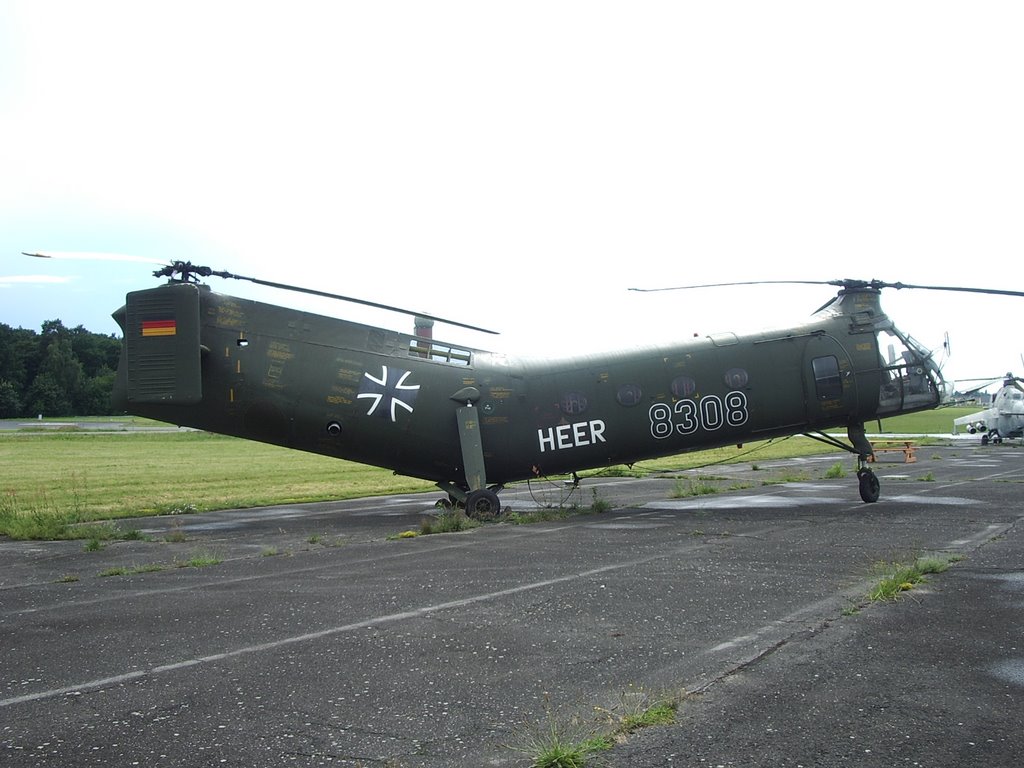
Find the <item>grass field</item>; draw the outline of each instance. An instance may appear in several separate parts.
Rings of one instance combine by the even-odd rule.
[[[153,515],[317,501],[432,490],[433,483],[397,476],[387,470],[228,437],[190,431],[97,433],[72,428],[52,432],[36,429],[0,433],[0,535],[33,538],[31,531],[46,531],[41,538],[59,538],[74,523]],[[664,472],[738,461],[751,463],[835,451],[827,445],[801,437],[692,453],[601,471],[611,473]],[[959,408],[913,414],[882,423],[882,432],[921,434],[949,433],[954,418],[977,409]]]

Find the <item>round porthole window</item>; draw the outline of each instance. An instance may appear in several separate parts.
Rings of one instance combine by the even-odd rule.
[[[735,389],[741,388],[747,386],[749,379],[747,371],[741,368],[731,368],[724,375],[724,379],[726,386]]]
[[[637,385],[633,384],[625,384],[620,387],[615,395],[618,403],[623,406],[630,407],[635,406],[639,404],[642,396],[641,388]]]
[[[696,384],[694,379],[688,376],[680,376],[672,380],[671,389],[673,395],[678,398],[686,398],[692,396],[696,390]]]
[[[586,396],[577,392],[571,392],[563,395],[560,404],[560,409],[566,416],[575,416],[581,414],[586,411],[588,404]]]

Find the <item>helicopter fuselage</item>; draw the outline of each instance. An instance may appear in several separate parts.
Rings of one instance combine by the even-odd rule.
[[[863,429],[864,421],[936,406],[940,400],[941,378],[924,352],[895,329],[880,309],[877,290],[843,291],[838,300],[797,327],[747,334],[719,333],[670,345],[559,359],[521,359],[213,292],[202,284],[174,281],[160,287],[131,293],[115,316],[125,333],[114,398],[117,409],[163,421],[383,467],[411,476],[466,490],[708,448],[840,427]],[[901,343],[902,357],[886,356],[881,337],[887,333]]]

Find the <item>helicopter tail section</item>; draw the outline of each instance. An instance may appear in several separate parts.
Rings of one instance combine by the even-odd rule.
[[[124,338],[121,370],[127,373],[120,392],[115,391],[115,399],[119,395],[128,404],[192,405],[202,401],[200,325],[200,305],[199,288],[190,283],[128,293],[124,308],[114,315],[122,327]]]

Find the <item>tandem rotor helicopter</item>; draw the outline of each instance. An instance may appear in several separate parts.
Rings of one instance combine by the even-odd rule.
[[[506,484],[726,445],[804,434],[857,455],[859,493],[865,503],[878,500],[881,485],[867,463],[874,453],[864,423],[939,406],[949,389],[931,352],[896,327],[879,305],[881,290],[911,288],[1024,296],[1024,292],[888,283],[876,280],[780,281],[837,287],[838,293],[800,325],[748,334],[720,333],[667,345],[561,359],[526,360],[434,340],[428,327],[434,320],[486,332],[478,327],[348,297],[237,275],[178,261],[153,272],[167,283],[130,293],[114,317],[123,330],[123,346],[114,389],[114,409],[157,420],[388,468],[399,474],[433,481],[447,496],[443,503],[463,505],[470,516],[484,519],[500,512],[499,492]],[[419,318],[416,333],[403,333],[215,292],[199,279],[215,276],[389,309]],[[824,429],[846,428],[848,443],[824,433]],[[46,259],[58,254],[28,253]]]
[[[981,445],[987,445],[991,442],[999,444],[1005,439],[1024,438],[1024,389],[1021,385],[1022,379],[1009,372],[1003,377],[1002,385],[993,398],[991,407],[978,412],[954,419],[954,432],[959,427],[965,427],[969,434],[981,433]],[[1000,379],[989,379],[979,390]]]

